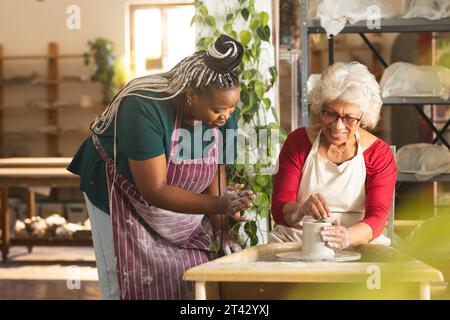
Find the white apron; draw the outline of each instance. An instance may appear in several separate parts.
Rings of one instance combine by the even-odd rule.
[[[357,223],[363,219],[365,214],[365,206],[366,196],[365,191],[366,169],[363,153],[363,149],[360,143],[360,136],[358,130],[355,134],[357,145],[357,153],[355,157],[338,165],[319,155],[318,151],[321,134],[321,129],[313,144],[302,170],[302,177],[298,191],[297,197],[297,201],[306,201],[310,195],[320,193],[323,195],[333,213],[333,217],[338,218],[343,226],[349,227]],[[286,227],[279,225],[269,234],[269,242],[278,242],[301,241],[302,229]],[[387,237],[382,235],[370,242],[389,246],[391,242]]]

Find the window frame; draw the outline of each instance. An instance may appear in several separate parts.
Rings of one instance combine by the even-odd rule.
[[[163,57],[167,56],[168,52],[167,33],[168,24],[167,13],[169,9],[182,6],[194,6],[194,1],[190,2],[178,2],[170,3],[148,4],[131,4],[129,8],[130,12],[130,70],[133,75],[136,73],[135,58],[135,29],[134,25],[135,21],[135,13],[137,10],[148,9],[161,9],[162,33],[161,53]]]

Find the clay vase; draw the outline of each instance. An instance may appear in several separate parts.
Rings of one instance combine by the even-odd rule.
[[[325,226],[331,226],[330,222],[309,221],[311,222],[304,222],[303,226],[302,245],[302,256],[304,260],[312,261],[317,260],[324,260],[333,259],[335,256],[335,251],[327,246],[322,240],[320,233]]]

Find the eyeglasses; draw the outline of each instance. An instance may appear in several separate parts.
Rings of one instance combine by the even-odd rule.
[[[338,113],[327,110],[322,110],[322,119],[328,124],[333,122],[339,119],[342,119],[343,124],[348,127],[353,127],[357,125],[361,120],[362,118],[362,113],[360,118],[353,117],[349,116],[342,116]]]

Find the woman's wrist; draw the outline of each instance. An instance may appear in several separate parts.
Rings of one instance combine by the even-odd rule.
[[[297,201],[299,202],[292,202],[286,205],[284,209],[285,213],[284,215],[286,223],[290,226],[293,226],[298,224],[302,219],[304,215],[303,210],[303,202]]]
[[[206,209],[205,207],[203,212],[207,211],[205,212],[210,215],[216,215],[221,214],[220,209],[220,205],[219,198],[218,196],[210,195],[203,195],[207,197],[206,205]]]

